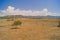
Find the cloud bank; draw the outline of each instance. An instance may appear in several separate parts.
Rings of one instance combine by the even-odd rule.
[[[9,6],[8,7],[6,10],[0,10],[0,16],[9,15],[18,15],[31,16],[45,16],[49,15],[54,16],[59,16],[59,14],[55,13],[49,12],[47,8],[44,9],[39,11],[27,10],[25,10],[15,9],[15,7]]]

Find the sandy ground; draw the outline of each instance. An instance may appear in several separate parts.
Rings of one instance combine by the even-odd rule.
[[[0,40],[60,40],[60,28],[56,26],[58,26],[58,21],[59,23],[60,19],[35,19],[23,18],[19,18],[17,19],[16,19],[12,21],[6,21],[9,19],[0,19]],[[18,29],[10,29],[14,27],[15,26],[11,26],[15,20],[19,20],[23,23],[22,24],[18,26],[17,25]]]

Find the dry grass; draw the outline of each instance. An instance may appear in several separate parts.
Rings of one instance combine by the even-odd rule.
[[[0,22],[1,26],[3,25],[4,27],[0,27],[0,40],[53,40],[51,39],[55,40],[55,35],[54,37],[55,34],[57,39],[56,40],[58,40],[60,36],[60,28],[56,26],[58,26],[58,21],[59,23],[60,19],[36,19],[22,18],[17,18],[19,19],[14,19],[14,21],[6,21],[8,20],[6,19],[1,19]],[[20,28],[18,29],[10,29],[15,26],[10,26],[12,25],[15,20],[16,22],[16,20],[20,20],[22,23],[22,25],[17,26]]]

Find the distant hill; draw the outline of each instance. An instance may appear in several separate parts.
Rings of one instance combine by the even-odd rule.
[[[0,17],[1,18],[37,18],[35,19],[42,18],[60,18],[60,16],[49,16],[51,15],[43,16],[28,16],[16,15],[7,15],[9,16]]]

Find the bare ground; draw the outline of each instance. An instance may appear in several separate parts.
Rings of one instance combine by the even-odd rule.
[[[58,21],[59,23],[60,19],[34,19],[24,18],[20,18],[18,19],[14,19],[14,21],[7,21],[7,19],[1,19],[0,22],[0,40],[60,40],[60,28],[56,26],[58,26]],[[15,26],[11,26],[12,24],[15,20],[20,20],[22,23],[22,25],[20,25],[19,24],[18,29],[10,29],[14,27]]]

